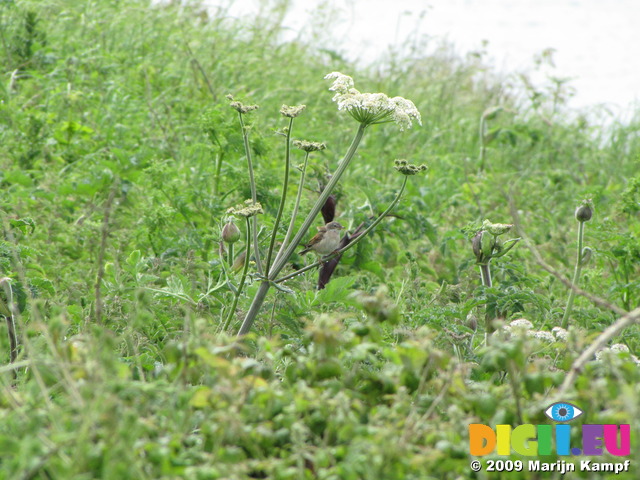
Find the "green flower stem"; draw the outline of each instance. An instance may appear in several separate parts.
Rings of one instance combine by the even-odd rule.
[[[294,229],[303,189],[304,185],[309,156],[311,152],[305,152],[304,164],[303,164],[300,177],[296,199],[290,221],[289,226],[284,239],[281,247],[276,257],[276,261],[281,257],[284,250],[290,239]]]
[[[485,313],[485,346],[488,345],[489,333],[493,331],[492,322],[494,319],[494,315],[491,314],[491,309],[489,303],[487,303]],[[482,283],[484,287],[488,288],[492,287],[492,281],[490,267],[489,262],[479,265],[482,279]]]
[[[376,218],[376,220],[359,235],[355,240],[344,247],[313,263],[274,281],[274,283],[280,283],[290,279],[320,265],[345,252],[356,245],[360,241],[384,219],[397,204],[401,197],[405,189],[408,177],[404,175],[403,183],[398,193],[395,198],[386,210]]]
[[[220,178],[221,174],[221,170],[223,162],[224,153],[221,150],[216,156],[215,173],[213,189],[213,196],[217,196],[219,189]]]
[[[263,281],[258,289],[237,336],[242,336],[249,332],[265,299],[271,284],[285,265],[304,236],[354,156],[363,137],[366,125],[360,123],[356,134],[347,152],[327,185],[312,208],[303,224],[291,242],[286,248],[283,253],[275,262],[269,273],[268,279]]]
[[[280,222],[281,220],[286,200],[290,170],[290,145],[291,133],[293,122],[293,117],[290,117],[289,126],[286,133],[285,158],[285,171],[280,203],[276,217],[271,238],[265,267],[266,271],[265,276],[269,276],[270,265]]]
[[[580,276],[582,268],[582,257],[584,234],[584,226],[585,222],[579,222],[578,237],[578,243],[576,261],[572,283],[573,286],[578,286]],[[565,329],[567,328],[576,292],[571,288],[566,308],[562,320],[561,327]]]
[[[246,217],[246,253],[243,271],[240,282],[234,297],[231,308],[223,325],[222,330],[224,332],[226,331],[232,319],[245,283],[248,271],[248,267],[250,262],[251,244],[251,227],[249,217]]]
[[[243,138],[244,147],[248,165],[251,195],[254,205],[257,201],[257,197],[254,173],[253,168],[249,143],[247,130],[244,123],[242,113],[238,112]],[[258,229],[257,216],[253,216],[253,234],[254,252],[257,270],[260,275],[263,275],[263,270],[260,255],[258,240]]]
[[[486,118],[484,114],[481,117],[479,127],[479,140],[480,146],[478,164],[479,166],[479,170],[481,173],[484,169],[486,150],[485,134],[486,128]]]
[[[491,276],[490,267],[488,263],[484,264],[481,264],[480,267],[481,276],[482,278],[482,282],[483,286],[488,287],[492,287],[492,280]]]
[[[234,252],[233,243],[229,243],[228,246],[228,257],[227,259],[228,265],[230,268],[233,264],[234,260]]]

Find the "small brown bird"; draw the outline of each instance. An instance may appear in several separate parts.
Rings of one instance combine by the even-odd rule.
[[[300,256],[312,250],[320,255],[326,255],[330,254],[336,250],[340,243],[340,231],[344,228],[340,223],[333,221],[322,227],[318,227],[318,233],[306,244],[304,250],[300,251]]]

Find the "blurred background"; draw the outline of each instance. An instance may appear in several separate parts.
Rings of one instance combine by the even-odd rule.
[[[567,105],[576,108],[602,106],[619,118],[623,119],[640,96],[640,30],[637,26],[640,15],[640,2],[633,0],[458,0],[303,0],[274,1],[255,0],[204,0],[212,8],[225,10],[232,17],[254,16],[260,10],[271,9],[278,5],[287,5],[283,23],[288,29],[288,37],[282,39],[321,40],[319,47],[334,50],[346,58],[369,66],[390,55],[406,55],[405,47],[423,37],[425,48],[436,48],[445,41],[460,55],[482,55],[485,62],[503,73],[523,72],[533,81],[551,76],[567,80],[574,93]]]

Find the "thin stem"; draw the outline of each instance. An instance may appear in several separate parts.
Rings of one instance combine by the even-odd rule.
[[[219,152],[216,156],[215,176],[214,178],[213,193],[215,197],[218,194],[220,181],[221,169],[223,161],[223,156],[224,156],[223,152]]]
[[[611,311],[620,316],[624,315],[628,312],[612,303],[591,293],[581,289],[572,283],[544,260],[539,252],[534,245],[532,241],[526,234],[522,228],[519,218],[518,211],[513,196],[510,192],[509,199],[510,211],[513,218],[516,229],[524,241],[526,246],[532,254],[536,262],[546,271],[552,275],[568,288],[575,291],[577,295],[583,296],[591,301],[594,305]]]
[[[300,178],[297,195],[287,232],[275,260],[276,262],[280,258],[290,239],[294,229],[300,202],[304,185],[308,160],[310,152],[305,152],[305,156]]]
[[[228,246],[228,255],[227,260],[229,268],[230,267],[233,265],[234,261],[234,250],[233,243],[229,243]]]
[[[481,173],[484,169],[484,165],[486,152],[485,135],[485,126],[486,128],[485,119],[484,113],[481,117],[479,127],[479,139],[480,145],[478,165],[479,165],[479,170]]]
[[[576,260],[573,279],[572,278],[572,285],[578,286],[580,275],[582,268],[582,256],[584,233],[584,222],[579,222],[578,237],[578,242]],[[561,327],[566,329],[568,325],[569,319],[576,293],[575,290],[571,289],[564,314],[563,315]]]
[[[243,271],[241,279],[233,300],[232,305],[225,321],[222,328],[222,331],[225,332],[229,325],[235,313],[239,298],[242,292],[244,286],[248,271],[248,267],[250,262],[250,253],[251,231],[251,227],[250,222],[248,216],[246,219],[246,253]]]
[[[278,279],[273,282],[275,283],[280,283],[290,279],[326,262],[337,256],[342,254],[354,246],[360,241],[384,219],[392,209],[396,206],[404,191],[407,181],[407,176],[404,176],[403,183],[398,193],[392,202],[386,210],[376,218],[376,220],[359,235],[355,240],[344,247],[332,253],[318,261],[302,268],[292,273]]]
[[[352,142],[347,152],[329,182],[320,195],[298,232],[279,258],[275,262],[269,273],[269,279],[263,281],[256,293],[239,331],[237,336],[242,336],[249,332],[265,299],[271,284],[269,282],[274,280],[282,269],[307,231],[351,161],[355,154],[364,134],[366,125],[360,124]]]
[[[271,261],[279,226],[282,216],[286,200],[290,170],[290,145],[291,131],[293,123],[293,117],[291,117],[286,134],[285,157],[285,171],[281,196],[281,198],[274,225],[269,247],[265,268],[267,277],[269,276],[269,272]]]
[[[507,364],[508,376],[516,408],[516,412],[519,422],[519,423],[523,423],[523,420],[521,404],[521,395],[519,391],[518,384],[519,386],[518,380],[516,377],[516,369],[513,360],[510,359]]]
[[[105,271],[105,255],[107,246],[107,242],[109,234],[109,228],[110,216],[112,213],[112,207],[120,183],[116,181],[112,188],[110,193],[105,203],[103,221],[101,231],[101,239],[98,254],[98,269],[96,277],[96,282],[94,287],[95,291],[95,315],[96,323],[101,324],[102,322],[102,313],[103,307],[101,287]]]
[[[239,119],[242,131],[244,147],[247,160],[249,175],[250,186],[252,201],[256,204],[257,198],[255,180],[247,130],[244,123],[242,113],[239,112]],[[253,234],[254,252],[257,270],[260,275],[263,275],[263,270],[260,255],[258,240],[258,229],[257,216],[253,216]]]
[[[18,352],[18,341],[12,309],[15,308],[13,301],[13,293],[9,281],[3,278],[0,283],[3,287],[7,298],[8,304],[5,304],[2,298],[0,296],[0,317],[4,316],[6,320],[8,334],[10,346],[10,350],[9,363],[12,364],[17,360]],[[17,378],[17,373],[14,369],[12,373],[14,380]]]
[[[487,304],[485,310],[485,345],[488,345],[489,334],[494,330],[492,324],[494,317],[491,313],[491,309],[489,303],[489,299],[487,299]],[[479,265],[482,279],[482,283],[485,288],[489,288],[492,287],[492,281],[490,267],[489,263]]]

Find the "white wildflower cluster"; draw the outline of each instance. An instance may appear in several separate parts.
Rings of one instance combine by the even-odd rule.
[[[604,348],[596,352],[595,356],[597,361],[603,361],[607,356],[612,355],[616,355],[622,353],[630,353],[629,348],[623,344],[615,344],[610,347]],[[630,354],[630,358],[638,365],[640,365],[640,360],[636,355]]]
[[[526,319],[522,318],[511,321],[508,325],[503,326],[503,331],[509,334],[514,334],[523,333],[530,337],[533,337],[546,342],[551,343],[558,341],[566,341],[568,337],[568,332],[564,329],[560,327],[554,327],[551,332],[543,330],[535,330],[532,323]]]
[[[400,130],[411,127],[413,119],[422,126],[421,116],[414,103],[402,97],[389,98],[385,93],[362,93],[354,88],[354,82],[352,78],[339,72],[333,72],[325,76],[325,79],[334,79],[333,85],[328,90],[336,92],[332,100],[337,103],[339,109],[347,112],[360,123],[369,125],[394,121],[399,126]]]
[[[510,329],[519,329],[530,330],[533,328],[533,324],[528,320],[523,318],[519,319],[517,319],[512,321],[508,326],[505,326],[505,328]]]
[[[567,341],[568,339],[568,331],[565,329],[561,327],[553,327],[552,332],[557,339],[563,341]]]

